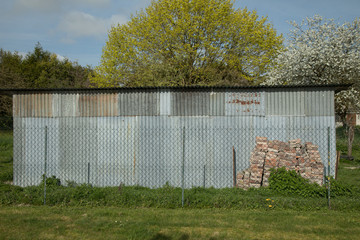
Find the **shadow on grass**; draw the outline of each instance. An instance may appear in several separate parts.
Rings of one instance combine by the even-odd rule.
[[[172,240],[173,238],[164,234],[160,233],[158,233],[153,237],[152,236],[151,240]],[[190,239],[190,236],[187,234],[182,234],[178,240],[186,240]]]

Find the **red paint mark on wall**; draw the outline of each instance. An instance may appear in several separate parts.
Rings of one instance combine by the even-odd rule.
[[[251,100],[246,101],[238,99],[235,99],[231,101],[228,101],[228,103],[233,104],[249,105],[254,105],[252,104],[259,105],[260,103],[260,102],[256,100],[253,100],[249,101]]]

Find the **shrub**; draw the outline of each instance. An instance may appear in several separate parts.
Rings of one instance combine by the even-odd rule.
[[[61,182],[59,178],[56,178],[56,176],[51,176],[53,177],[47,177],[46,180],[46,186],[60,186],[61,184]],[[45,175],[43,175],[42,178],[43,179],[40,185],[41,186],[45,185],[44,184]]]
[[[315,183],[312,183],[308,180],[300,176],[296,171],[292,170],[287,171],[285,168],[281,168],[277,169],[271,169],[271,173],[269,179],[269,188],[275,191],[284,195],[299,195],[303,197],[327,197],[327,190],[325,185],[321,186]],[[353,187],[338,181],[331,179],[331,197],[342,196],[352,196],[354,192]]]
[[[309,180],[305,179],[299,175],[296,171],[292,170],[288,171],[284,168],[280,168],[278,169],[271,169],[271,173],[269,179],[269,188],[278,192],[282,194],[287,195],[296,194],[305,197],[326,196],[326,189],[314,183],[310,183]]]

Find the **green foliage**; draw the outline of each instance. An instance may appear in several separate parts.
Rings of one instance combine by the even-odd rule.
[[[13,120],[12,116],[6,115],[7,113],[3,112],[4,115],[0,115],[0,130],[12,130],[13,124]],[[0,101],[4,101],[1,103],[0,102],[0,106],[5,106],[5,109],[8,107],[4,105],[8,104],[10,105],[12,104],[11,100],[9,96],[0,96]]]
[[[16,52],[14,53],[0,49],[0,84],[1,88],[55,88],[78,87],[88,87],[89,85],[88,75],[93,71],[88,67],[83,67],[74,62],[69,61],[68,59],[60,60],[58,59],[56,54],[44,50],[38,42],[33,51],[28,53],[24,58]],[[11,127],[12,120],[10,121],[12,114],[12,99],[8,96],[0,96],[0,129],[5,124],[7,128]]]
[[[271,173],[269,179],[269,188],[278,192],[285,195],[289,195],[296,194],[305,197],[310,197],[319,196],[323,197],[326,196],[326,192],[324,188],[320,187],[318,184],[312,183],[302,177],[294,170],[288,171],[284,168],[271,169]]]
[[[327,197],[327,190],[325,186],[320,186],[315,183],[310,183],[309,180],[305,179],[299,175],[296,171],[292,170],[288,171],[284,168],[271,169],[271,173],[269,179],[269,188],[281,194],[290,196],[293,195],[298,195],[304,197]],[[331,197],[346,196],[351,196],[355,193],[353,187],[349,185],[336,180],[331,177],[330,183]]]
[[[61,182],[59,178],[56,178],[56,176],[52,176],[50,177],[46,177],[46,186],[50,186],[48,187],[55,186],[60,186],[61,184]],[[42,181],[40,185],[41,186],[45,185],[44,184],[45,175],[42,176]]]
[[[346,183],[340,181],[334,180],[336,179],[331,178],[330,183],[331,181],[331,187],[330,185],[331,191],[331,196],[351,196],[355,194],[355,190],[354,186],[352,186]]]
[[[0,172],[0,182],[12,181],[13,179],[13,168],[11,167],[9,167]]]
[[[255,11],[251,12],[246,9],[234,9],[232,1],[224,0],[158,0],[151,3],[149,7],[133,16],[127,24],[115,26],[109,31],[108,40],[104,48],[100,65],[96,69],[91,81],[100,87],[115,86],[179,86],[202,85],[241,85],[248,84],[260,79],[272,65],[273,58],[277,55],[278,50],[282,48],[282,36],[277,36],[275,29],[268,23],[266,18],[259,18]]]

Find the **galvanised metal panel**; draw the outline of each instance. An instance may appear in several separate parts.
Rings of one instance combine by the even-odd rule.
[[[209,115],[210,111],[210,93],[207,91],[202,91],[193,91],[175,92],[171,92],[171,116],[200,116]]]
[[[160,97],[159,98],[159,103],[160,115],[163,116],[163,115],[167,116],[171,115],[171,94],[170,90],[163,90],[159,92]]]
[[[225,91],[214,91],[214,90],[210,92],[210,113],[208,113],[212,116],[224,116],[225,114]]]
[[[271,116],[305,116],[305,108],[307,105],[307,99],[305,93],[302,89],[298,89],[298,91],[284,90],[279,91],[275,90],[267,91],[266,96],[266,115]]]
[[[330,116],[334,115],[334,95],[333,91],[320,89],[315,89],[311,91],[305,91],[301,89],[285,89],[264,91],[256,90],[242,90],[237,92],[211,91],[191,91],[181,92],[149,90],[142,92],[131,92],[100,94],[40,94],[18,95],[14,96],[14,116],[29,117],[53,117],[61,116],[65,117],[84,116],[88,117],[97,116],[152,116],[163,115],[184,116],[203,116],[207,115],[216,116],[226,115],[227,116],[262,116],[266,115],[295,116]]]
[[[58,135],[58,119],[50,118],[14,118],[14,184],[22,186],[35,185],[39,184],[41,181],[45,166],[45,126],[47,126],[48,130],[47,172],[47,176],[58,176],[58,143],[59,138]]]
[[[228,116],[265,116],[265,96],[264,98],[265,93],[259,90],[243,90],[241,91],[230,91],[225,94],[225,115]]]
[[[57,103],[58,107],[55,109],[57,109],[57,113],[56,116],[63,117],[74,117],[79,116],[78,111],[79,113],[79,108],[78,104],[79,100],[79,94],[57,94]],[[54,107],[56,107],[55,104]]]
[[[28,96],[28,99],[31,103],[31,109],[32,113],[31,116],[36,117],[52,117],[52,94],[33,94]]]
[[[334,116],[334,93],[333,91],[317,88],[310,90],[305,90],[301,88],[290,89],[272,90],[267,91],[266,96],[266,115],[271,116]]]
[[[307,106],[306,111],[307,115],[310,116],[334,116],[334,111],[335,111],[333,106],[334,100],[334,92],[328,90],[326,91],[318,89],[313,90],[315,91],[310,91],[306,93]]]
[[[19,117],[21,117],[21,107],[20,109],[21,103],[20,105],[21,100],[20,95],[14,95],[12,96],[13,102],[12,110],[13,112],[13,116],[14,118]]]
[[[120,184],[131,185],[137,184],[136,178],[137,176],[135,171],[137,164],[136,160],[138,152],[136,149],[137,148],[138,134],[136,121],[137,117],[125,117],[107,118],[103,117],[97,119],[98,128],[97,126],[97,157],[90,165],[90,182],[91,182],[99,186],[119,186]]]
[[[88,179],[88,173],[87,168],[89,161],[94,169],[98,163],[96,162],[97,156],[98,141],[97,136],[97,118],[83,117],[69,117],[67,118],[59,118],[59,166],[61,169],[60,179],[64,182],[71,181],[78,183],[87,183]],[[96,178],[92,180],[96,185]]]
[[[106,94],[100,93],[102,94],[93,94],[91,95],[87,94],[85,95],[83,94],[78,97],[78,102],[79,116],[84,117],[88,117],[117,116],[118,114],[118,94],[114,94],[110,93]]]
[[[160,114],[159,95],[157,91],[148,90],[146,91],[131,91],[119,93],[119,112],[118,110],[120,116],[156,116]]]
[[[31,117],[33,116],[32,107],[32,95],[16,95],[16,101],[13,103],[14,105],[13,109],[15,110],[14,115],[14,117]]]
[[[78,102],[79,116],[82,117],[89,117],[98,116],[98,107],[99,104],[98,97],[100,95],[96,94],[81,94],[79,97]]]
[[[71,116],[76,116],[76,111],[77,95],[70,95],[66,94],[62,95],[56,94],[29,94],[27,95],[14,95],[14,102],[13,111],[14,117],[48,117]]]
[[[13,133],[13,183],[16,185],[21,186],[25,186],[32,183],[26,183],[28,177],[26,175],[25,168],[26,164],[25,159],[25,129],[26,129],[23,123],[23,118],[21,118],[14,116],[13,121],[14,126]],[[19,95],[17,95],[16,98],[19,99]]]

